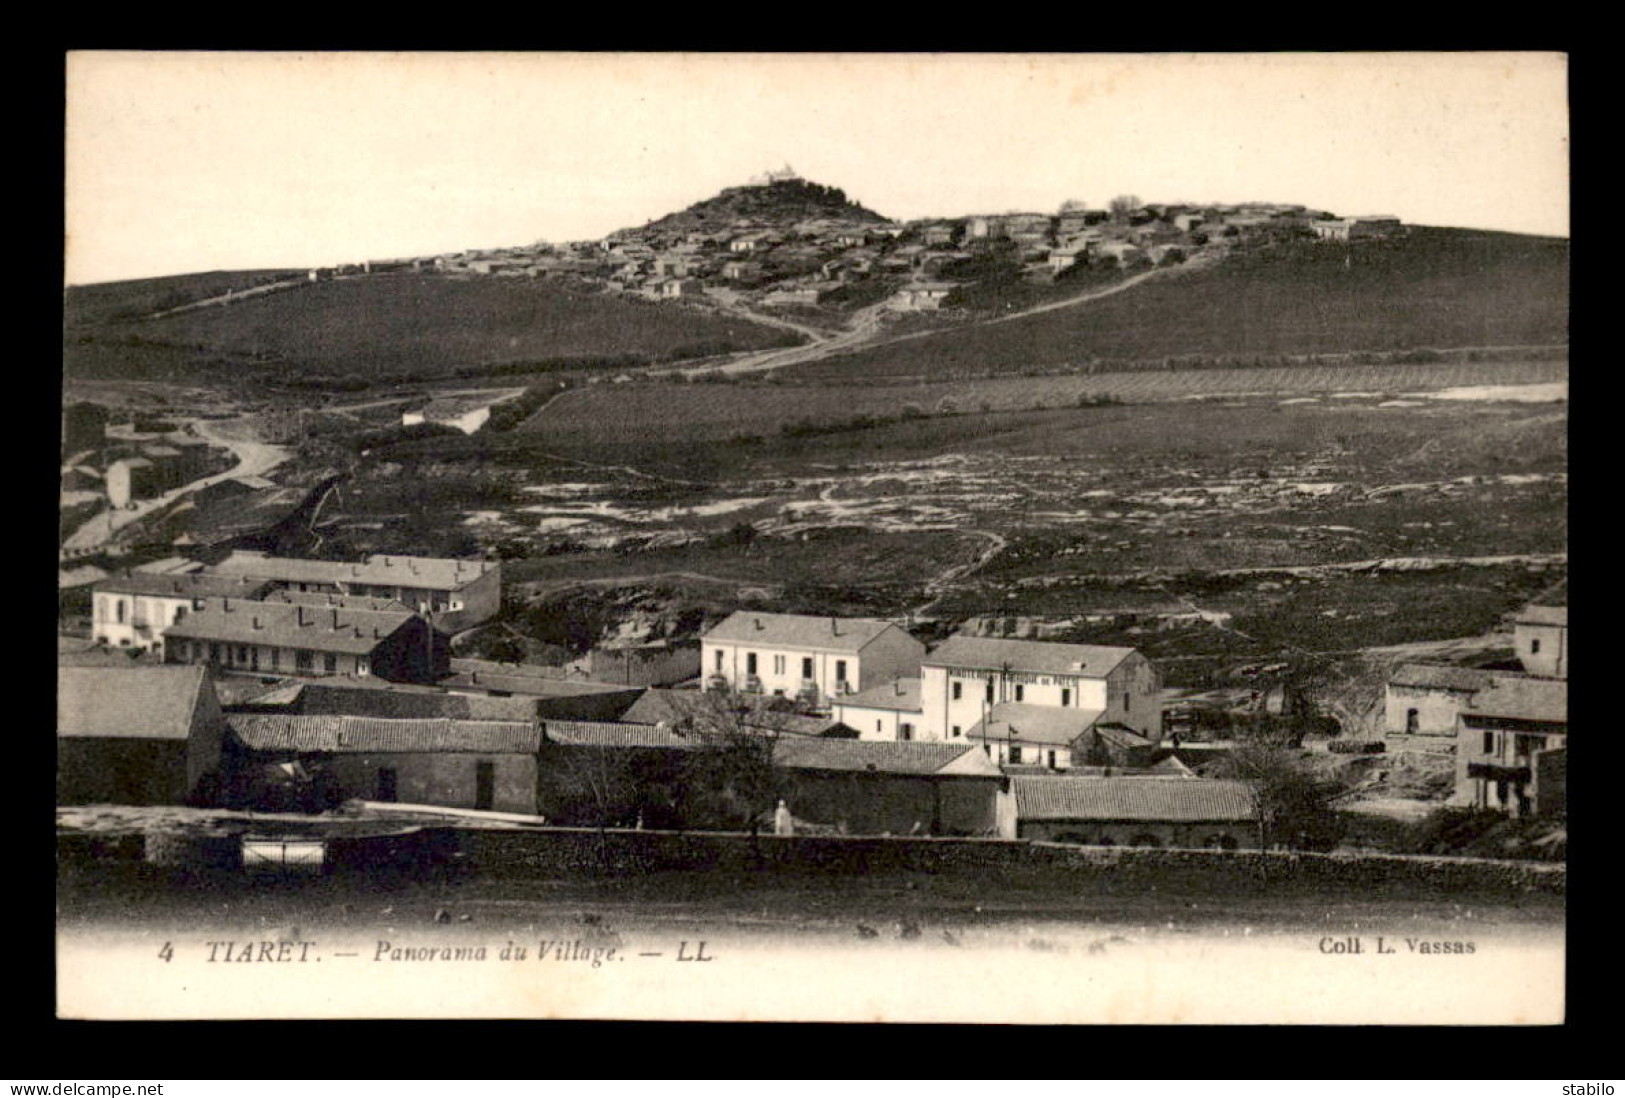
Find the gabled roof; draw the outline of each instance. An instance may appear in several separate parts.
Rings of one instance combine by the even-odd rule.
[[[777,614],[754,611],[738,611],[710,630],[702,639],[708,641],[835,652],[857,652],[885,631],[896,627],[893,623],[877,619],[820,617],[790,614]]]
[[[793,769],[884,773],[893,775],[1002,777],[1002,772],[979,748],[969,745],[914,742],[866,741],[847,739],[794,739],[779,739],[773,748],[775,765]]]
[[[214,575],[206,573],[164,573],[135,571],[128,574],[111,576],[97,584],[95,591],[100,592],[145,596],[157,596],[181,599],[229,596],[238,599],[258,599],[270,582],[243,575]]]
[[[967,734],[967,738],[975,741],[1008,742],[1014,745],[1039,744],[1051,746],[1068,746],[1095,725],[1104,711],[1067,708],[1026,703],[1002,702],[989,707],[987,720],[975,723]]]
[[[166,637],[307,649],[316,651],[367,654],[415,619],[412,613],[306,606],[301,604],[231,599],[212,599],[166,629]]]
[[[673,726],[690,719],[701,719],[717,714],[725,696],[716,692],[648,688],[620,718],[624,722],[650,725],[665,724]],[[845,727],[830,717],[801,715],[790,710],[781,699],[758,695],[732,694],[732,703],[746,707],[746,711],[737,717],[743,727],[800,736],[821,736]]]
[[[1389,686],[1445,690],[1459,692],[1472,693],[1489,687],[1501,676],[1497,673],[1478,669],[1428,664],[1405,664],[1390,675]]]
[[[995,671],[1007,666],[1010,671],[1102,678],[1136,650],[1131,648],[1058,643],[998,638],[974,637],[961,634],[949,638],[929,653],[921,662],[926,666],[968,668]]]
[[[540,729],[534,722],[451,720],[447,719],[403,720],[331,715],[227,714],[227,727],[247,749],[261,751],[289,751],[305,753],[411,753],[428,752],[493,754],[500,753],[536,753],[540,743]]]
[[[278,589],[266,593],[263,597],[264,601],[281,602],[320,607],[335,607],[365,610],[413,613],[413,609],[396,599],[355,595],[343,595],[327,592],[310,592],[287,589]]]
[[[904,677],[860,692],[835,699],[834,705],[840,707],[851,707],[908,712],[919,712],[922,708],[921,681],[918,677]]]
[[[1559,680],[1528,678],[1498,679],[1493,686],[1474,695],[1462,712],[1463,720],[1470,720],[1473,716],[1566,724],[1567,683]]]
[[[1244,782],[1183,778],[1140,778],[1034,777],[1012,777],[1019,820],[1086,820],[1120,822],[1242,822],[1256,819],[1256,810],[1250,789]]]
[[[58,667],[57,734],[63,737],[186,740],[207,679],[207,669],[202,666],[158,666],[125,668],[105,667]]]
[[[528,722],[536,717],[537,699],[444,693],[431,690],[399,690],[352,685],[337,685],[327,682],[303,683],[298,695],[290,704],[297,712],[308,715],[332,715],[365,716],[393,719],[439,719]]]

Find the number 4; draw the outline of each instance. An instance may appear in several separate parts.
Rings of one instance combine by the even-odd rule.
[[[173,956],[172,943],[166,941],[157,955],[166,962],[171,961]]]

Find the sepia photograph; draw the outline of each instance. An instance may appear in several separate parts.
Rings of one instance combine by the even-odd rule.
[[[457,1019],[1191,1025],[1554,1025],[1566,1021],[1569,60],[1556,52],[1145,53],[249,52],[79,50],[66,54],[56,747],[56,1016],[76,1020]]]

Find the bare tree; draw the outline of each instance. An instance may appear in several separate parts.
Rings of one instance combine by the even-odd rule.
[[[1235,744],[1222,768],[1224,776],[1247,783],[1258,815],[1261,841],[1265,848],[1282,844],[1292,849],[1329,850],[1342,837],[1342,825],[1335,807],[1349,795],[1350,789],[1344,782],[1315,771],[1295,748],[1289,745],[1290,732],[1283,725],[1272,722],[1270,728]]]
[[[573,821],[586,823],[597,828],[601,839],[606,828],[626,824],[638,807],[638,786],[629,766],[628,752],[622,749],[598,745],[560,745],[554,765],[546,772],[544,780],[563,807],[564,814]]]
[[[706,691],[686,716],[679,720],[674,730],[690,738],[693,744],[684,759],[685,800],[698,814],[726,826],[748,828],[755,837],[765,814],[770,813],[787,788],[783,773],[775,761],[776,744],[783,733],[784,714],[763,701],[729,691]]]

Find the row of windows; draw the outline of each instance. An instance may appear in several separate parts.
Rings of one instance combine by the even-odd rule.
[[[262,669],[261,649],[256,646],[234,645],[215,642],[189,642],[182,655],[189,660],[206,659],[210,662],[235,667],[245,667],[251,670],[282,670],[284,649],[270,648],[268,664]],[[292,670],[298,673],[314,673],[319,663],[323,673],[338,673],[338,656],[333,653],[321,653],[299,649],[292,651]],[[356,674],[367,674],[367,666],[365,661],[357,661]]]
[[[814,677],[814,660],[810,657],[803,657],[800,662],[801,668],[801,678],[811,681]],[[787,669],[787,656],[780,654],[773,655],[773,674],[784,675]],[[758,674],[758,653],[751,652],[746,654],[746,673],[753,676]],[[847,682],[847,660],[836,660],[835,665],[835,677],[837,682]],[[716,649],[714,657],[714,670],[719,673],[723,672],[725,654],[722,649]]]
[[[951,683],[951,695],[953,701],[963,700],[963,682],[956,680]],[[1072,699],[1072,689],[1062,688],[1060,694],[1060,707],[1070,707]],[[985,682],[985,701],[994,702],[995,687],[994,680],[990,679]],[[1025,700],[1024,684],[1014,684],[1014,701],[1019,703]],[[1123,707],[1126,711],[1132,708],[1132,694],[1126,691],[1123,695]]]

